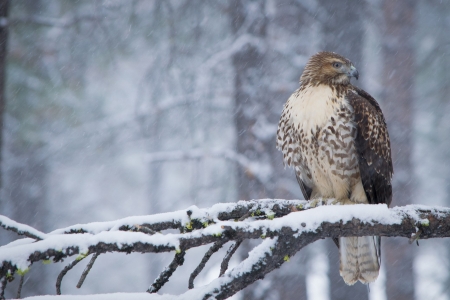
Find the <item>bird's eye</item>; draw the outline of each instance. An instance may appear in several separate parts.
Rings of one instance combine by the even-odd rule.
[[[334,68],[340,68],[342,65],[342,63],[338,62],[334,62],[333,65]]]

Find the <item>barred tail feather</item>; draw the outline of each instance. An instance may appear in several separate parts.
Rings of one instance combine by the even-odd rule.
[[[376,241],[377,237],[369,236],[364,237],[350,237],[340,238],[339,244],[340,252],[340,273],[347,285],[352,285],[358,281],[358,280],[365,284],[375,281],[378,277],[380,265]]]
[[[339,239],[340,263],[340,274],[343,278],[346,284],[353,285],[358,279],[358,260],[357,262],[358,248],[357,246],[358,242],[358,237],[346,237]]]

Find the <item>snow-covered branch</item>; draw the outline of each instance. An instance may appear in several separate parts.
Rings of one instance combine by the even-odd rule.
[[[177,297],[181,299],[224,299],[234,294],[279,267],[297,252],[310,243],[327,237],[360,236],[374,235],[379,236],[395,236],[406,237],[412,240],[450,236],[450,208],[413,205],[388,209],[386,205],[352,205],[348,206],[332,205],[321,205],[312,209],[305,200],[275,200],[267,199],[255,201],[241,201],[237,203],[222,203],[206,209],[200,209],[194,206],[185,210],[148,216],[131,217],[115,221],[76,225],[40,235],[40,240],[25,238],[0,247],[0,259],[2,263],[0,271],[0,278],[12,279],[14,274],[23,275],[33,262],[41,260],[59,262],[68,257],[75,256],[78,261],[91,254],[97,255],[108,252],[142,253],[153,252],[176,252],[174,260],[148,291],[157,291],[183,261],[185,251],[195,247],[214,243],[190,278],[189,285],[193,288],[193,280],[203,268],[205,261],[227,242],[235,240],[238,247],[241,240],[249,239],[263,239],[262,243],[251,252],[248,258],[206,286],[196,287]],[[178,228],[180,233],[164,233],[165,229]],[[234,253],[236,247],[231,247],[230,254]],[[224,260],[224,266],[229,258],[228,253]],[[151,231],[138,230],[145,227]]]
[[[0,226],[7,230],[12,231],[20,235],[24,235],[25,236],[33,239],[40,240],[44,239],[46,235],[43,233],[27,225],[19,223],[10,219],[5,216],[0,215]]]

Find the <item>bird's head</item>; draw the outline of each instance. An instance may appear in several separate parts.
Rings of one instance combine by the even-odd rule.
[[[346,85],[350,83],[350,78],[354,76],[357,80],[359,76],[357,69],[353,66],[352,62],[344,57],[333,52],[319,52],[311,57],[307,63],[300,79],[302,83],[308,82],[317,85],[321,84],[336,85]]]

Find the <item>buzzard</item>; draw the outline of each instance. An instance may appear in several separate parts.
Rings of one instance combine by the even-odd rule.
[[[363,90],[354,86],[350,82],[351,77],[358,79],[359,74],[351,61],[338,54],[330,52],[319,52],[310,58],[300,78],[300,86],[286,102],[279,122],[277,134],[277,148],[282,151],[285,164],[294,168],[297,179],[305,199],[316,201],[321,198],[334,198],[336,202],[343,205],[352,204],[373,204],[384,203],[390,205],[392,198],[392,187],[391,182],[393,170],[389,137],[385,120],[380,107],[376,100]],[[340,273],[347,285],[352,285],[359,280],[363,283],[374,282],[378,276],[380,265],[380,237],[342,237],[335,240],[340,250]]]

